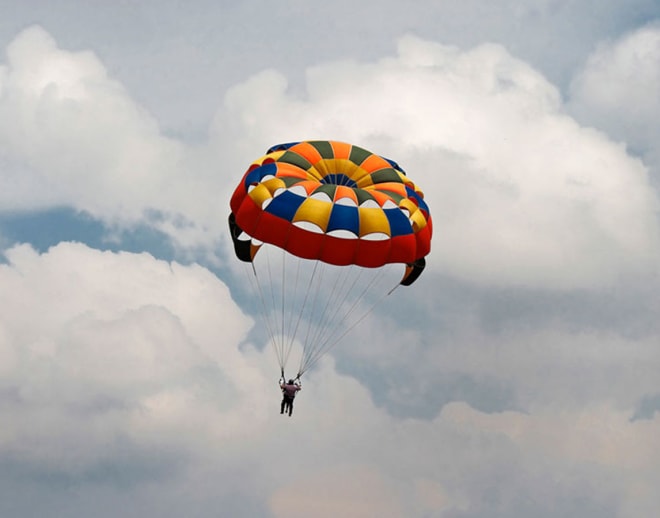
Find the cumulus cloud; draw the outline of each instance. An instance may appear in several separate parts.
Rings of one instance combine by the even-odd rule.
[[[216,118],[208,145],[194,147],[162,135],[154,119],[135,103],[92,53],[63,51],[43,29],[34,26],[20,34],[8,47],[8,64],[1,68],[0,147],[4,166],[2,205],[5,209],[30,209],[63,205],[83,210],[111,224],[148,224],[174,238],[181,247],[212,249],[225,234],[225,208],[231,189],[250,161],[276,142],[313,138],[336,138],[354,142],[397,160],[425,190],[437,227],[430,270],[478,283],[511,284],[566,289],[603,284],[621,276],[645,274],[656,267],[658,253],[655,193],[649,188],[645,166],[627,154],[625,148],[595,130],[582,127],[564,113],[559,92],[536,71],[496,45],[484,45],[465,51],[410,37],[400,39],[396,56],[368,63],[350,61],[329,63],[308,69],[305,98],[288,93],[286,79],[276,70],[265,71],[232,88]]]
[[[643,164],[625,153],[624,147],[592,129],[584,128],[564,113],[559,92],[534,70],[496,45],[484,45],[467,52],[406,36],[399,42],[398,56],[372,63],[342,62],[320,65],[307,71],[307,99],[291,97],[285,78],[269,70],[234,88],[227,96],[228,116],[255,145],[306,138],[335,138],[357,143],[397,160],[424,189],[437,226],[430,269],[463,279],[494,284],[508,283],[560,289],[600,285],[620,275],[652,272],[658,258],[656,199]],[[219,119],[217,132],[224,136],[223,119]]]
[[[91,52],[72,53],[58,49],[54,40],[42,28],[34,27],[20,34],[7,49],[8,63],[3,69],[2,136],[3,149],[8,158],[31,169],[29,175],[18,170],[3,192],[3,207],[32,208],[35,203],[69,204],[78,199],[77,208],[109,211],[112,216],[122,212],[135,219],[135,207],[128,204],[126,192],[131,185],[134,196],[144,196],[145,188],[157,189],[157,169],[176,158],[175,144],[159,138],[154,122],[130,100],[121,85],[109,78],[103,66]],[[168,146],[170,156],[162,162],[159,155],[166,154]]]
[[[574,78],[571,87],[571,109],[580,119],[604,129],[615,139],[625,142],[636,152],[646,157],[657,175],[660,171],[660,97],[660,27],[657,23],[630,32],[615,40],[602,43],[588,58],[583,70]]]
[[[0,204],[3,210],[31,210],[65,206],[86,212],[110,225],[133,225],[146,222],[180,241],[195,241],[188,236],[203,233],[205,223],[212,224],[215,204],[212,189],[197,186],[204,176],[196,151],[162,135],[154,118],[131,99],[125,88],[108,74],[104,66],[91,51],[64,51],[44,29],[35,25],[19,34],[7,49],[7,64],[0,67],[0,160],[3,170]]]
[[[7,488],[21,481],[39,486],[44,473],[48,473],[53,482],[84,484],[93,479],[103,486],[146,480],[168,480],[212,444],[252,434],[243,430],[244,416],[259,420],[265,416],[265,400],[256,395],[265,393],[258,354],[238,349],[252,322],[230,300],[228,290],[208,271],[200,267],[165,263],[147,255],[102,253],[81,245],[62,243],[41,256],[27,246],[15,247],[6,252],[7,264],[0,266],[3,307],[0,325],[0,355],[3,361],[0,400],[4,424],[0,433],[0,456]],[[18,504],[19,496],[10,503],[6,494],[7,510]],[[123,473],[118,483],[114,473]]]
[[[659,414],[654,407],[658,395],[657,250],[656,197],[647,180],[648,154],[634,159],[619,140],[653,148],[643,129],[653,128],[656,32],[651,26],[598,49],[574,84],[570,108],[581,122],[600,113],[602,133],[569,117],[557,87],[499,45],[488,44],[465,50],[408,36],[399,40],[396,55],[373,61],[333,61],[307,69],[304,88],[293,90],[281,70],[263,70],[229,91],[205,145],[194,146],[163,135],[154,118],[137,104],[93,53],[63,50],[45,30],[34,26],[15,37],[0,68],[0,205],[5,211],[71,206],[113,225],[147,224],[165,232],[185,247],[209,246],[224,230],[228,196],[248,163],[275,142],[308,138],[345,138],[398,161],[424,189],[436,222],[435,246],[423,279],[353,333],[354,348],[344,343],[308,373],[293,418],[279,415],[276,360],[250,333],[253,321],[241,311],[222,282],[202,266],[162,262],[147,254],[99,252],[81,244],[62,243],[42,254],[25,245],[7,249],[0,270],[0,515],[116,516],[119,502],[131,501],[123,516],[245,515],[256,516],[441,516],[453,518],[552,516],[649,517],[657,508]],[[626,138],[618,137],[609,114],[632,96],[640,121],[630,117]],[[646,283],[648,292],[622,282],[631,278]],[[625,74],[636,74],[641,82],[626,86]],[[526,18],[551,6],[517,13]],[[339,373],[361,371],[360,381]],[[611,87],[600,92],[596,86],[605,79]]]
[[[102,442],[111,438],[133,413],[139,418],[139,408],[153,407],[154,416],[175,411],[177,397],[182,396],[177,384],[190,385],[205,368],[219,384],[227,383],[215,365],[220,353],[228,371],[233,360],[231,352],[250,322],[230,303],[223,310],[223,318],[231,318],[235,326],[220,331],[221,323],[214,300],[228,299],[227,293],[209,273],[198,268],[189,269],[156,261],[149,256],[103,254],[79,245],[62,244],[41,257],[26,245],[7,252],[9,264],[2,267],[4,299],[3,315],[3,383],[5,392],[15,398],[11,426],[5,428],[5,445],[10,451],[14,442],[27,446],[32,440],[36,443],[25,451],[26,455],[40,459],[51,457],[69,460],[85,456],[86,447],[99,454]],[[43,434],[77,447],[72,457],[69,448],[53,449],[53,443],[42,443]],[[86,426],[99,427],[99,434],[86,435]],[[43,426],[34,428],[34,423],[43,419]],[[226,352],[222,344],[231,345]]]
[[[272,352],[243,344],[251,322],[233,303],[225,286],[204,268],[160,261],[146,254],[98,252],[80,244],[63,243],[41,255],[26,245],[10,249],[0,271],[3,307],[0,316],[0,413],[1,510],[36,509],[29,495],[40,492],[39,504],[71,516],[83,516],[92,508],[99,517],[115,515],[117,507],[96,505],[130,497],[134,504],[126,516],[153,514],[176,516],[194,507],[203,515],[219,508],[258,516],[331,516],[340,507],[346,517],[370,516],[376,510],[388,517],[437,515],[461,517],[556,515],[559,501],[563,515],[638,516],[647,514],[659,504],[653,481],[658,479],[658,417],[631,421],[630,412],[598,397],[581,406],[568,407],[558,416],[551,400],[524,412],[483,413],[462,402],[449,403],[429,420],[397,419],[375,405],[368,391],[356,380],[338,375],[331,361],[324,361],[305,381],[293,418],[279,415]]]

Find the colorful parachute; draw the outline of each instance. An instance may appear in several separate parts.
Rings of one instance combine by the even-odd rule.
[[[387,265],[405,265],[403,276],[399,275],[397,284],[410,285],[418,278],[425,266],[425,256],[429,253],[432,233],[432,220],[422,193],[396,163],[357,146],[337,141],[306,141],[275,146],[250,166],[235,190],[230,203],[229,225],[237,257],[252,265],[265,323],[283,372],[295,341],[303,342],[298,377],[369,313],[360,306],[368,297]],[[256,267],[262,255],[266,255],[262,269]],[[262,247],[271,249],[266,253],[256,254]],[[394,290],[391,284],[382,296]]]

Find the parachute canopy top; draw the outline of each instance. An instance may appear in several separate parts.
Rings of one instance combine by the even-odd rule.
[[[403,263],[408,266],[401,284],[409,285],[420,275],[425,263],[424,257],[429,253],[432,233],[432,219],[422,192],[407,176],[397,163],[351,144],[334,141],[305,141],[272,146],[266,155],[252,163],[236,188],[231,199],[229,223],[237,257],[244,261],[252,261],[262,242],[271,244],[303,259],[314,259],[337,266],[352,265],[374,268],[390,263]]]

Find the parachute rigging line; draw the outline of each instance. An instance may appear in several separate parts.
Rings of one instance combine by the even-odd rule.
[[[353,322],[346,326],[338,336],[332,337],[335,331],[331,331],[324,339],[320,341],[320,345],[316,347],[311,347],[305,346],[298,371],[299,377],[306,371],[318,362],[319,359],[338,343],[358,325],[388,296],[396,289],[396,286],[382,295],[370,305],[370,307]],[[346,321],[348,317],[365,297],[368,293],[370,288],[375,284],[378,279],[374,276],[370,281],[368,285],[364,287],[361,294],[355,300],[348,311],[344,314],[336,329],[340,329],[342,324]],[[349,294],[344,295],[344,301],[348,298]],[[379,277],[385,276],[381,270]]]

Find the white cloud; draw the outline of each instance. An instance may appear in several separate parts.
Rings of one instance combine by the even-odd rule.
[[[236,347],[250,323],[230,301],[227,290],[206,270],[159,262],[147,255],[99,253],[81,245],[61,244],[41,257],[25,245],[6,252],[10,264],[1,268],[3,298],[2,341],[4,389],[16,393],[18,399],[4,445],[11,450],[14,444],[33,445],[25,451],[26,456],[40,460],[50,457],[68,463],[72,458],[68,449],[53,450],[54,443],[77,445],[73,460],[80,455],[89,463],[84,451],[99,455],[103,443],[120,434],[130,420],[140,421],[147,414],[156,422],[179,410],[186,398],[204,398],[212,385],[228,384],[225,398],[212,404],[230,405],[229,395],[242,389],[232,388],[236,368],[248,380],[251,375]],[[137,426],[132,439],[149,441],[155,438],[148,433],[141,435]],[[98,427],[98,434],[86,434],[87,426]],[[197,377],[207,373],[206,388]],[[41,439],[51,436],[53,442]]]
[[[337,375],[330,361],[323,362],[305,381],[293,418],[279,415],[275,362],[270,349],[238,348],[251,323],[234,305],[226,288],[204,268],[159,262],[147,254],[103,253],[78,244],[63,243],[41,255],[24,245],[7,251],[8,263],[0,266],[0,354],[2,358],[0,456],[3,465],[2,504],[16,510],[33,508],[32,495],[71,516],[84,515],[92,505],[87,498],[109,503],[130,496],[136,507],[126,515],[178,516],[192,505],[206,515],[219,508],[261,516],[328,515],[339,507],[344,516],[367,516],[376,511],[388,517],[448,514],[452,516],[527,516],[531,510],[551,516],[560,500],[565,514],[585,516],[611,504],[622,510],[620,516],[640,516],[659,505],[652,481],[657,479],[658,419],[630,422],[630,411],[617,410],[604,400],[558,412],[552,404],[541,404],[526,414],[512,412],[486,415],[462,403],[449,404],[433,420],[397,419],[375,406],[367,390],[355,380]],[[114,515],[115,504],[96,508],[97,517]],[[59,491],[58,479],[73,491]]]
[[[296,99],[287,93],[285,79],[274,71],[265,72],[228,92],[226,118],[233,121],[230,131],[245,133],[254,145],[308,138],[335,138],[354,142],[397,160],[424,190],[433,215],[436,230],[430,269],[473,281],[499,284],[506,283],[562,289],[605,284],[620,276],[652,272],[658,259],[656,197],[648,182],[646,169],[639,161],[627,155],[623,147],[592,129],[582,128],[563,112],[559,93],[540,74],[496,45],[483,45],[468,52],[408,37],[400,39],[398,56],[367,64],[349,61],[320,65],[307,71],[308,99]],[[221,126],[226,119],[218,119],[216,132],[228,139]]]
[[[19,35],[7,49],[8,65],[4,67],[1,134],[2,149],[10,160],[29,168],[30,178],[22,178],[20,169],[14,172],[15,177],[5,178],[3,207],[32,208],[35,203],[72,204],[77,208],[112,217],[123,215],[130,220],[140,216],[140,208],[130,203],[132,197],[144,197],[147,188],[153,191],[160,190],[159,173],[166,177],[178,153],[176,144],[159,137],[157,128],[152,119],[129,99],[121,85],[108,77],[103,66],[91,52],[72,53],[58,49],[53,39],[40,27],[32,27]]]
[[[655,269],[658,256],[656,198],[649,186],[644,166],[599,132],[583,128],[563,113],[559,92],[537,72],[509,55],[501,46],[483,45],[467,52],[410,37],[401,38],[397,56],[370,63],[348,61],[319,65],[307,71],[307,98],[299,99],[287,92],[287,80],[276,71],[265,71],[228,92],[225,109],[217,114],[209,146],[192,147],[161,135],[153,118],[132,101],[122,86],[110,77],[93,53],[61,51],[46,32],[35,26],[19,35],[8,49],[9,59],[0,76],[3,94],[0,104],[0,144],[8,172],[3,179],[3,207],[27,209],[42,206],[69,205],[115,224],[147,223],[171,236],[184,248],[212,247],[226,235],[225,216],[229,194],[250,161],[276,142],[313,138],[335,138],[355,142],[399,161],[426,192],[437,230],[429,269],[479,283],[511,284],[566,289],[604,284],[620,276],[645,274]]]
[[[598,125],[615,138],[628,144],[637,152],[645,156],[657,175],[660,173],[660,101],[660,27],[656,24],[640,28],[627,34],[616,40],[604,42],[589,56],[583,69],[574,79],[571,86],[571,109],[586,123]]]
[[[347,61],[319,64],[307,70],[304,94],[292,87],[277,64],[232,88],[215,120],[208,145],[196,147],[164,136],[156,123],[93,53],[64,51],[45,30],[33,26],[9,45],[6,65],[0,65],[0,208],[29,210],[66,204],[115,225],[149,224],[170,234],[184,247],[196,248],[224,235],[228,194],[249,162],[275,142],[308,138],[344,138],[396,159],[425,190],[434,216],[436,235],[427,273],[405,296],[407,314],[384,323],[375,315],[353,335],[360,347],[341,346],[339,360],[398,375],[393,382],[363,378],[384,389],[368,391],[359,381],[338,374],[329,358],[307,376],[292,419],[278,414],[277,366],[270,350],[243,343],[252,322],[237,308],[225,286],[205,268],[160,262],[147,254],[104,253],[66,242],[40,255],[27,245],[9,249],[0,271],[0,515],[115,516],[122,503],[132,503],[123,516],[243,515],[256,516],[441,516],[450,517],[651,516],[657,508],[659,413],[635,413],[644,397],[658,394],[657,329],[644,320],[658,308],[654,297],[632,330],[603,320],[616,313],[633,311],[614,289],[597,290],[578,300],[614,299],[595,329],[557,309],[567,298],[537,302],[536,311],[555,310],[537,321],[527,314],[493,332],[479,305],[492,285],[515,285],[496,302],[506,306],[521,292],[539,298],[554,290],[589,289],[637,275],[652,286],[657,262],[657,202],[646,177],[647,155],[641,163],[601,132],[581,126],[565,113],[560,93],[539,72],[494,44],[464,50],[410,37],[400,39],[397,54],[377,61]],[[656,29],[646,28],[600,48],[575,83],[571,110],[583,106],[613,138],[652,147],[656,116]],[[392,417],[388,408],[423,404],[427,420]],[[551,1],[514,12],[524,22],[558,10]],[[486,408],[501,386],[505,402],[483,413],[464,401]],[[440,274],[456,290],[438,296]],[[611,109],[629,126],[617,134]],[[557,47],[535,38],[534,44],[555,55]],[[456,291],[475,290],[457,305]],[[170,74],[169,51],[158,55]],[[494,25],[510,28],[509,13]],[[641,81],[627,85],[625,75],[634,73]]]
[[[0,67],[0,160],[4,163],[0,205],[5,210],[29,210],[66,206],[87,212],[111,225],[130,225],[145,222],[189,245],[198,244],[200,237],[215,221],[210,215],[217,215],[213,188],[199,184],[205,173],[201,169],[200,150],[187,148],[176,140],[162,136],[154,118],[132,100],[123,86],[108,75],[103,65],[91,51],[73,52],[61,49],[44,29],[34,26],[20,33],[7,49],[7,65]]]
[[[614,137],[631,139],[631,144],[646,147],[656,146],[659,128],[657,123],[660,118],[660,100],[657,95],[660,88],[660,28],[656,26],[648,26],[636,30],[616,40],[603,43],[589,56],[584,68],[575,78],[572,85],[573,102],[583,111],[588,110],[592,116],[608,130],[615,131]]]
[[[486,4],[481,0],[419,0],[412,9],[404,2],[336,0],[332,2],[290,0],[278,3],[278,9],[267,9],[258,1],[246,1],[228,8],[225,4],[204,0],[186,6],[175,0],[163,0],[157,4],[88,5],[78,0],[62,0],[57,9],[48,4],[15,5],[6,14],[0,27],[0,45],[4,46],[27,23],[39,20],[65,48],[93,47],[106,65],[169,131],[189,137],[191,128],[196,138],[204,134],[209,119],[227,87],[268,66],[275,66],[290,76],[299,88],[300,71],[311,64],[351,56],[361,59],[374,59],[392,50],[392,36],[409,29],[423,38],[447,42],[466,48],[488,41],[499,42],[516,55],[531,63],[558,84],[565,85],[575,69],[597,41],[635,26],[643,19],[657,17],[660,9],[654,0],[561,0],[500,0]],[[309,23],[310,18],[323,21],[321,25]]]

